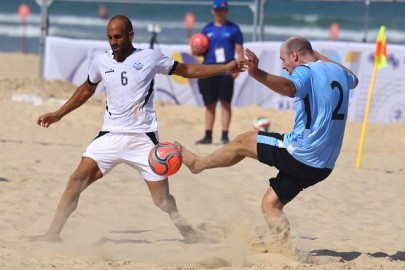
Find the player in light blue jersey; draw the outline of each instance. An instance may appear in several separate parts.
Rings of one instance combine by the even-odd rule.
[[[281,45],[280,54],[284,69],[290,74],[287,78],[270,74],[258,68],[259,58],[251,51],[246,48],[245,57],[239,63],[252,77],[277,93],[294,98],[295,102],[296,116],[293,130],[285,134],[251,131],[240,135],[227,145],[206,156],[198,156],[179,144],[182,150],[184,164],[194,173],[198,173],[206,169],[233,166],[248,156],[279,170],[277,176],[270,179],[270,186],[262,200],[262,211],[272,234],[267,238],[274,242],[266,244],[273,248],[275,244],[283,243],[284,248],[287,242],[290,229],[288,220],[283,212],[283,207],[303,190],[327,178],[332,171],[341,149],[348,109],[349,91],[357,86],[358,80],[355,74],[345,67],[333,61],[313,50],[310,42],[302,37],[295,36],[288,39]]]

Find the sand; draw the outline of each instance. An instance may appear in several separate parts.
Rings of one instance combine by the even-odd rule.
[[[328,179],[298,195],[285,209],[291,225],[291,242],[294,247],[310,255],[310,260],[302,261],[277,253],[265,253],[260,241],[267,230],[260,209],[261,198],[268,187],[268,179],[276,174],[275,170],[248,158],[231,168],[215,169],[194,176],[184,167],[169,179],[171,192],[176,197],[179,210],[193,226],[212,240],[193,244],[185,243],[167,215],[154,206],[146,186],[139,174],[131,168],[122,165],[83,192],[77,209],[68,221],[61,235],[63,242],[53,243],[20,241],[19,236],[45,233],[69,176],[77,166],[86,147],[100,129],[104,110],[104,97],[94,95],[89,102],[48,129],[38,127],[35,122],[40,114],[57,109],[76,90],[73,85],[59,81],[45,81],[38,79],[38,55],[11,53],[0,53],[2,64],[0,68],[0,188],[0,269],[150,269],[173,270],[210,269],[335,269],[405,269],[405,135],[405,124],[368,124],[360,169],[356,169],[355,164],[362,123],[348,123],[343,148],[334,171]],[[203,133],[203,108],[156,103],[162,141],[179,141],[198,154],[207,154],[220,147],[219,122],[214,128],[214,144],[208,146],[194,145]],[[294,114],[250,106],[243,108],[235,108],[230,133],[231,140],[239,133],[250,130],[254,117],[265,116],[271,119],[271,131],[286,132],[292,127]]]

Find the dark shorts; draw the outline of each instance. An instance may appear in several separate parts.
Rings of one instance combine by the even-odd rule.
[[[333,169],[325,168],[317,168],[309,166],[297,160],[284,148],[261,143],[257,143],[258,160],[261,162],[278,169],[279,171],[276,177],[269,179],[270,185],[273,189],[281,202],[285,205],[295,197],[304,189],[316,184],[329,176]],[[260,135],[268,136],[283,140],[283,135],[276,133],[259,132]]]
[[[199,90],[202,95],[203,101],[206,106],[210,104],[218,102],[219,100],[224,101],[231,102],[233,96],[234,86],[234,79],[230,76],[220,75],[222,76],[216,76],[200,79],[198,80]]]

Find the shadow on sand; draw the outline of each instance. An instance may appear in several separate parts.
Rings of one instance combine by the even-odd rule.
[[[357,251],[343,252],[339,252],[331,250],[325,249],[321,249],[323,250],[314,250],[310,252],[312,256],[323,256],[338,257],[343,259],[346,261],[351,261],[359,257],[362,253]],[[397,251],[394,255],[390,255],[384,252],[366,253],[367,254],[375,258],[390,258],[393,260],[405,261],[405,251]]]

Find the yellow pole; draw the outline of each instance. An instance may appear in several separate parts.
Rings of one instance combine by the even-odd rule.
[[[367,124],[368,119],[368,115],[371,103],[372,96],[374,85],[377,69],[377,65],[378,64],[374,63],[374,66],[370,85],[368,97],[365,111],[360,139],[360,143],[357,156],[356,165],[355,167],[358,168],[360,167],[362,152],[363,148],[364,140]]]

